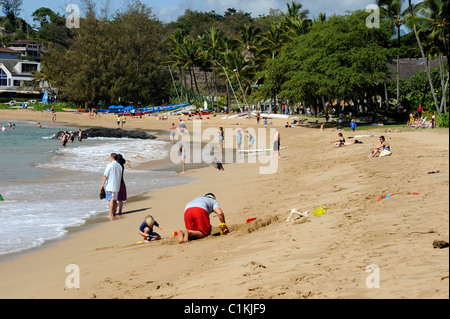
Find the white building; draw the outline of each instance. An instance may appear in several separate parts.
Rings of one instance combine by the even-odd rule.
[[[32,81],[33,79],[32,72],[39,72],[41,69],[41,65],[39,62],[23,60],[18,58],[21,54],[20,52],[7,48],[0,48],[0,96],[13,98],[19,95],[25,97],[32,96],[36,98],[43,93],[41,89],[37,90],[33,87]]]

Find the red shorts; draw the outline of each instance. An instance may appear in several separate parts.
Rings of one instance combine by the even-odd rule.
[[[186,210],[184,216],[185,223],[186,229],[196,231],[200,231],[206,236],[211,235],[212,227],[210,223],[209,215],[203,208],[193,207]]]

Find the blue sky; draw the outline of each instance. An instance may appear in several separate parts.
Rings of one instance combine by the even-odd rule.
[[[269,14],[269,9],[280,9],[285,12],[287,2],[291,2],[293,0],[255,0],[251,1],[247,0],[140,0],[144,3],[153,8],[153,12],[164,22],[174,21],[188,9],[203,11],[215,11],[223,15],[227,8],[234,8],[249,12],[255,17],[262,14]],[[329,16],[335,14],[345,14],[346,11],[351,11],[359,9],[365,9],[368,5],[377,2],[374,0],[296,0],[303,5],[303,9],[308,9],[310,12],[309,18],[317,17],[320,12],[324,12]],[[62,14],[65,12],[65,7],[69,4],[76,4],[81,6],[81,0],[23,0],[22,10],[20,16],[33,25],[31,14],[37,9],[41,7],[47,7]],[[108,1],[111,13],[125,7],[128,0],[96,0],[98,7],[102,7]],[[418,0],[412,1],[417,4]],[[405,1],[406,5],[409,2]]]

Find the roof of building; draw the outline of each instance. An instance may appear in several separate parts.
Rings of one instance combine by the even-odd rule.
[[[29,76],[29,74],[26,74],[18,72],[16,68],[15,68],[18,63],[23,62],[21,63],[26,63],[39,64],[39,63],[34,61],[30,61],[15,59],[4,59],[0,58],[0,65],[2,65],[6,68],[7,68],[11,75],[16,76]]]
[[[420,58],[413,58],[411,59],[400,59],[399,62],[400,67],[399,72],[400,78],[404,79],[407,81],[409,81],[411,77],[420,72],[425,71],[425,63],[424,59]],[[395,73],[397,69],[396,61],[392,61],[394,62],[390,66],[390,68],[393,73],[392,78],[395,78]],[[439,66],[439,58],[437,59],[429,61],[431,68]]]
[[[20,55],[21,53],[19,51],[8,48],[0,47],[0,52],[5,53],[17,54]]]

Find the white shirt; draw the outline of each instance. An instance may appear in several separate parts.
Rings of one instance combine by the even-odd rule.
[[[122,176],[123,170],[121,166],[117,161],[114,161],[109,164],[108,165],[105,170],[104,175],[107,179],[105,189],[105,191],[114,192],[119,192],[122,179]]]

